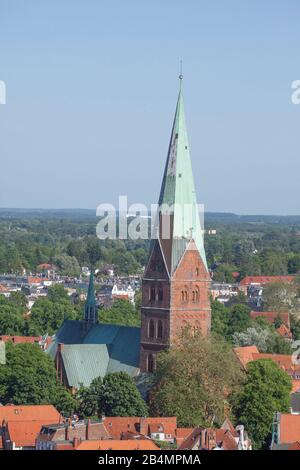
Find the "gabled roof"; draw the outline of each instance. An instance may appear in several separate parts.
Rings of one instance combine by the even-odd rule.
[[[47,351],[54,359],[56,355],[59,342],[64,345],[61,354],[69,385],[78,389],[80,383],[88,386],[94,378],[101,376],[103,378],[106,373],[122,371],[126,372],[132,376],[138,375],[139,367],[140,339],[140,328],[97,323],[87,330],[84,321],[66,320],[56,334],[55,340],[50,346]]]
[[[19,422],[22,421],[42,421],[46,424],[54,423],[58,423],[62,418],[60,414],[53,405],[6,405],[0,407],[0,425],[2,424],[3,420],[12,422],[13,421]]]
[[[107,371],[109,360],[108,345],[99,344],[82,344],[76,345],[64,345],[61,353],[64,366],[68,381],[69,386],[78,389],[82,383],[83,386],[89,386],[94,379],[100,376],[103,378]]]
[[[237,347],[232,349],[244,368],[249,363],[247,362],[253,361],[253,356],[254,354],[258,354],[259,352],[256,346],[246,346],[242,347]]]
[[[14,443],[16,447],[35,447],[35,442],[43,424],[43,421],[19,421],[21,422],[13,421],[8,421],[7,428],[10,440]]]
[[[279,335],[284,338],[292,339],[292,334],[288,327],[283,323],[283,325],[282,323],[278,329],[276,330]]]

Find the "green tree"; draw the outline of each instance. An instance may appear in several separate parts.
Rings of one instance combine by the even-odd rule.
[[[187,427],[202,426],[211,426],[215,423],[220,424],[224,418],[225,409],[228,410],[228,396],[239,387],[242,378],[242,374],[237,360],[228,344],[218,336],[212,335],[209,339],[203,337],[199,334],[193,336],[187,328],[182,334],[178,341],[172,348],[160,353],[157,358],[157,367],[155,377],[156,384],[151,394],[151,411],[154,415],[163,416],[177,416],[179,426]]]
[[[56,301],[52,301],[47,298],[41,298],[36,301],[31,310],[31,314],[30,319],[27,324],[28,329],[27,333],[30,335],[42,335],[46,333],[51,334],[58,330],[62,323],[66,319],[76,319],[76,310],[69,300]]]
[[[211,300],[211,328],[212,332],[216,333],[224,338],[229,339],[229,329],[228,324],[229,320],[228,315],[228,309],[221,303],[217,300]]]
[[[101,377],[97,377],[91,382],[90,387],[86,387],[82,386],[80,388],[77,392],[76,397],[78,405],[77,411],[80,416],[87,417],[96,416],[99,410],[101,410],[101,400],[102,388],[103,382]]]
[[[272,361],[268,359],[262,359],[248,364],[247,377],[246,381],[240,393],[234,396],[233,401],[234,410],[236,414],[238,421],[244,425],[254,442],[255,448],[258,449],[268,445],[271,433],[272,422],[274,417],[274,412],[288,412],[290,404],[291,378]]]
[[[100,406],[103,413],[107,416],[147,416],[148,412],[146,404],[142,398],[132,378],[126,372],[116,372],[105,375],[100,393]]]
[[[100,313],[101,322],[105,323],[122,325],[127,326],[140,326],[140,311],[137,311],[133,305],[129,301],[122,299],[117,299],[110,308],[102,309]]]
[[[228,322],[228,332],[230,336],[237,332],[241,332],[251,326],[252,321],[250,315],[250,309],[248,306],[240,304],[235,304],[230,310]]]
[[[15,344],[7,343],[6,352],[6,364],[0,367],[0,402],[3,404],[12,403],[17,404],[53,404],[57,406],[60,411],[64,409],[69,413],[74,408],[72,396],[58,384],[56,378],[56,373],[52,359],[40,349],[38,345],[32,344]]]

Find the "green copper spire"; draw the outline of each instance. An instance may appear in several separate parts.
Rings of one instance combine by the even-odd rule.
[[[94,324],[97,322],[97,307],[94,288],[94,276],[93,271],[91,271],[88,288],[87,297],[85,304],[84,311],[84,319],[87,323]]]
[[[203,230],[200,221],[195,188],[190,156],[188,139],[186,127],[182,89],[182,74],[180,74],[180,87],[171,136],[166,164],[161,189],[159,200],[159,205],[162,207],[160,212],[162,217],[167,214],[168,210],[164,206],[164,204],[175,208],[171,212],[171,250],[166,241],[161,241],[162,248],[165,253],[169,253],[169,262],[167,259],[170,275],[174,272],[180,260],[183,253],[189,244],[193,239],[206,269],[207,265],[203,240]]]

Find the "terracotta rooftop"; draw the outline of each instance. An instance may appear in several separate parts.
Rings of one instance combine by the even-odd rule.
[[[134,433],[138,433],[146,435],[149,435],[150,431],[150,428],[155,429],[154,426],[163,426],[163,432],[174,437],[176,432],[177,424],[177,417],[154,417],[150,418],[142,417],[105,417],[104,424],[109,434],[115,439],[120,439],[122,433],[130,432]],[[157,429],[151,432],[158,432]]]
[[[16,335],[12,336],[6,335],[0,335],[0,342],[1,340],[4,341],[6,344],[6,342],[11,341],[16,344],[23,343],[38,343],[41,338],[39,337],[20,336]]]
[[[284,324],[281,324],[279,328],[276,329],[277,333],[282,337],[285,338],[292,339],[292,334],[288,327]]]
[[[15,421],[41,421],[45,424],[58,423],[62,418],[60,414],[53,405],[6,405],[0,407],[0,421],[1,425],[4,419],[6,422]]]
[[[105,451],[112,450],[159,450],[159,446],[155,445],[153,441],[149,440],[97,440],[93,441],[92,439],[88,441],[84,441],[80,443],[76,450],[107,450]]]
[[[36,438],[41,429],[42,425],[43,425],[43,421],[8,421],[7,428],[10,440],[15,443],[16,447],[34,447]]]
[[[241,286],[248,286],[252,284],[264,285],[265,284],[276,282],[286,282],[290,283],[294,281],[295,276],[247,276],[241,280],[239,284]]]
[[[300,415],[296,415],[281,413],[280,416],[280,444],[287,443],[293,443],[300,440]]]
[[[253,354],[258,354],[259,352],[256,346],[245,346],[243,347],[239,347],[233,348],[233,350],[235,354],[241,363],[244,368],[249,363],[247,362],[253,361]]]
[[[269,324],[273,324],[275,320],[275,319],[279,317],[289,328],[290,325],[289,312],[263,311],[264,312],[252,311],[250,313],[251,318],[255,319],[259,317],[261,317],[265,319]]]

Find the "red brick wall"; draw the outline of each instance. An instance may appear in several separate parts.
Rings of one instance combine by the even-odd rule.
[[[150,354],[154,356],[161,350],[171,345],[182,330],[186,326],[199,330],[205,335],[209,332],[211,324],[211,317],[209,293],[210,291],[210,277],[197,250],[193,249],[186,250],[171,280],[164,278],[165,271],[162,271],[161,279],[158,275],[156,271],[152,273],[150,268],[151,264],[151,258],[155,260],[161,260],[161,254],[160,249],[157,244],[155,249],[152,253],[142,284],[142,305],[141,314],[142,318],[141,333],[141,342],[140,365],[141,371],[147,371],[147,359]],[[163,325],[163,338],[157,338],[156,333],[152,339],[149,336],[149,320],[153,320],[156,329],[159,319]],[[156,293],[156,300],[151,300],[149,295],[151,287],[155,289],[157,294],[159,288],[163,289],[163,300],[159,300]]]

